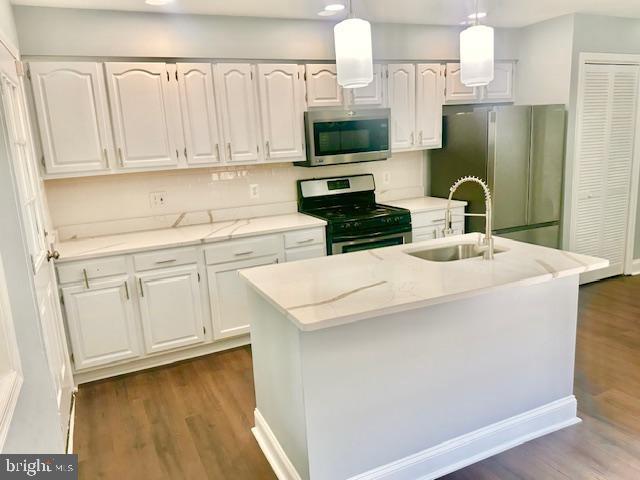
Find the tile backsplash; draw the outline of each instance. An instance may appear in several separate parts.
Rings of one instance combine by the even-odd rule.
[[[178,223],[183,225],[289,213],[297,211],[296,179],[364,173],[373,173],[377,184],[376,197],[380,202],[424,195],[426,181],[425,152],[418,151],[397,154],[385,161],[315,168],[295,167],[289,164],[208,168],[49,180],[44,183],[53,224],[57,231],[60,240],[159,228],[168,228]],[[159,193],[165,204],[159,205],[151,200],[151,193]],[[257,186],[257,198],[252,198],[251,191],[253,186]]]

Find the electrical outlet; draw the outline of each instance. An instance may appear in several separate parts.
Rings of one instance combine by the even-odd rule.
[[[249,191],[250,199],[258,199],[259,197],[259,185],[257,184],[250,184],[249,187]]]
[[[163,191],[157,192],[150,192],[149,196],[151,208],[160,208],[166,206],[167,202],[167,193]]]
[[[383,171],[383,184],[385,185],[389,185],[391,182],[391,174],[389,171],[385,171],[384,173]]]

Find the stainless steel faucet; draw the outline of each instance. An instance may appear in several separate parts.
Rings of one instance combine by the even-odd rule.
[[[444,236],[453,235],[451,204],[452,197],[456,190],[463,184],[467,182],[473,182],[478,184],[483,188],[485,196],[485,214],[465,213],[464,216],[481,216],[485,217],[485,235],[480,240],[479,246],[484,249],[483,259],[492,260],[494,257],[494,243],[492,235],[492,225],[491,194],[488,186],[482,179],[472,176],[467,176],[461,178],[454,183],[450,189],[445,217],[445,225]]]

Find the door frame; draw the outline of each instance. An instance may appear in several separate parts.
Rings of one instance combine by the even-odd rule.
[[[583,101],[577,96],[583,87],[585,68],[587,64],[626,65],[636,65],[640,67],[640,55],[634,54],[620,54],[585,52],[580,52],[579,57],[579,69],[576,96],[575,120],[571,172],[570,219],[568,237],[570,250],[574,248],[574,237],[576,221],[576,209],[578,180],[577,155],[579,148],[580,115],[583,108]],[[625,243],[625,252],[623,264],[623,274],[629,275],[634,273],[634,247],[636,226],[636,220],[640,179],[640,134],[636,133],[632,157],[630,194]],[[638,84],[635,127],[637,133],[640,122],[640,80]],[[581,281],[589,281],[601,278],[604,271],[600,270],[597,276],[584,277]],[[640,273],[640,270],[636,264],[636,273]]]

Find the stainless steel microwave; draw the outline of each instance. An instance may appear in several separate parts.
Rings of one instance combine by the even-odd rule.
[[[305,124],[306,149],[307,157],[306,161],[296,162],[295,165],[311,167],[388,159],[390,155],[390,109],[385,108],[361,110],[320,110],[305,112],[304,116]]]

